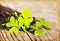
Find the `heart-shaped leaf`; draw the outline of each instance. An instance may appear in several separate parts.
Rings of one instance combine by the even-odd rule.
[[[31,23],[33,20],[33,18],[29,18],[28,21]]]
[[[11,27],[11,25],[9,22],[7,23],[6,24],[7,27]]]
[[[26,21],[25,19],[24,25],[27,27],[29,27],[30,23],[28,19]]]
[[[11,26],[15,26],[15,19],[12,15],[10,19],[10,24]]]
[[[23,18],[22,17],[18,17],[19,25],[19,27],[23,26],[24,22]]]
[[[24,8],[22,11],[22,15],[24,18],[24,19],[28,18],[32,16],[32,13],[28,7]]]
[[[44,24],[42,24],[46,27],[44,28],[50,28],[51,24],[50,22],[44,22]]]
[[[26,27],[29,27],[30,24],[33,20],[33,18],[28,18],[30,19],[25,19],[24,24]]]
[[[9,30],[10,34],[11,32],[18,33],[19,33],[19,29],[15,27],[13,27]]]
[[[45,33],[42,29],[38,29],[36,30],[35,30],[34,34],[37,35],[44,35]]]
[[[15,20],[15,26],[18,27],[19,27],[18,22],[18,20]]]
[[[44,24],[45,20],[44,18],[39,18],[40,23]]]

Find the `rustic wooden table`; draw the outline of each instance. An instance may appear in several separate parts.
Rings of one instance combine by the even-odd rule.
[[[44,17],[46,20],[51,22],[52,23],[51,30],[50,31],[46,30],[45,29],[46,35],[42,36],[36,36],[30,33],[31,32],[23,33],[25,32],[20,32],[20,34],[11,33],[11,35],[7,30],[3,29],[5,30],[0,30],[0,40],[3,41],[60,41],[60,30],[59,25],[60,27],[59,22],[59,17],[60,15],[58,13],[59,9],[58,6],[59,8],[58,1],[37,1],[39,2],[33,1],[34,2],[28,1],[29,2],[25,1],[0,1],[0,5],[1,4],[5,6],[9,7],[18,11],[19,11],[20,13],[23,8],[29,6],[27,7],[31,7],[30,8],[33,13],[33,16],[37,18],[39,16],[40,17]]]

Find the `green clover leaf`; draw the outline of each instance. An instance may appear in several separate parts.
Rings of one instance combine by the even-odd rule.
[[[43,18],[38,18],[38,20],[36,20],[32,17],[30,16],[32,16],[32,12],[30,11],[28,7],[27,7],[23,9],[20,15],[18,12],[14,12],[13,15],[8,17],[8,19],[7,23],[2,24],[3,26],[6,25],[7,27],[11,27],[9,30],[10,34],[11,32],[18,33],[20,32],[18,31],[22,29],[25,33],[28,29],[30,31],[34,31],[32,32],[36,35],[44,35],[46,33],[43,31],[43,27],[48,28],[50,28],[51,24],[52,23],[48,22]],[[31,24],[34,22],[36,24]]]
[[[34,31],[36,28],[34,25],[31,25],[30,28],[30,30]]]
[[[8,27],[15,26],[14,24],[14,20],[15,20],[13,16],[11,16],[10,21],[11,22],[6,23],[7,28]]]
[[[24,24],[26,27],[29,27],[30,24],[33,20],[33,18],[28,18],[30,19],[25,19]]]
[[[19,27],[18,22],[19,21],[15,19],[15,26],[18,27]]]
[[[14,23],[15,19],[12,15],[10,19],[10,25],[12,26],[16,26],[14,25],[15,21]]]
[[[38,19],[42,25],[43,23],[44,25],[45,19],[44,18],[38,18]]]
[[[24,23],[24,21],[22,17],[18,17],[19,25],[19,27],[22,27]]]
[[[50,22],[45,21],[45,19],[43,18],[39,18],[40,24],[42,24],[42,26],[44,26],[46,28],[50,28],[51,24]]]
[[[24,18],[24,19],[28,18],[32,16],[32,12],[30,11],[28,7],[24,8],[22,11],[22,15]]]
[[[37,35],[45,35],[45,33],[42,29],[38,29],[36,30],[35,30],[34,34]]]
[[[19,29],[15,27],[13,27],[9,30],[10,34],[11,32],[18,33],[19,33]]]
[[[11,27],[11,25],[9,22],[7,23],[6,24],[7,27]]]
[[[49,29],[51,25],[51,23],[49,22],[44,22],[43,26],[46,26],[44,27]]]
[[[36,21],[36,29],[42,29],[42,24],[38,21]]]

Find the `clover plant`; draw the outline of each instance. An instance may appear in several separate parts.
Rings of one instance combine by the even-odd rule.
[[[33,23],[34,19],[32,16],[32,12],[28,9],[30,8],[27,8],[27,7],[23,9],[21,13],[22,14],[17,15],[19,14],[15,11],[12,16],[8,17],[8,22],[7,22],[1,25],[4,25],[8,27],[9,29],[10,27],[9,32],[12,33],[10,32],[19,33],[21,29],[25,32],[27,31],[27,29],[34,31],[33,33],[36,35],[44,35],[45,33],[43,30],[44,27],[50,29],[51,23],[49,22],[45,22],[47,21],[43,18],[37,18],[39,19],[35,21],[35,24],[30,24]]]
[[[27,28],[29,28],[30,24],[33,20],[32,16],[31,18],[32,14],[32,12],[28,9],[30,8],[24,8],[22,11],[21,15],[18,16],[17,14],[19,13],[15,12],[12,14],[14,15],[18,18],[16,18],[13,16],[9,17],[11,18],[8,17],[8,21],[9,19],[10,21],[4,24],[8,27],[11,27],[11,29],[9,29],[9,32],[13,32],[18,33],[20,31],[18,30],[22,28],[26,33]]]
[[[50,29],[51,23],[50,22],[46,22],[44,18],[39,18],[37,22],[36,20],[36,29],[34,33],[36,35],[40,35],[38,34],[42,35],[46,34],[45,33],[42,28],[43,28],[43,26],[48,29]]]

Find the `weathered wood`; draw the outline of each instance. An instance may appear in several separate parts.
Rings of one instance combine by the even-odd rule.
[[[42,30],[44,30],[46,34],[42,36],[39,36],[42,41],[49,41],[48,38],[47,33],[45,29]]]
[[[4,30],[1,30],[1,32],[3,36],[5,41],[9,41],[6,34]]]
[[[15,34],[16,38],[17,36],[18,41],[24,41],[21,35],[19,34]]]
[[[1,41],[5,41],[3,35],[1,34],[1,30],[0,33],[0,37]]]
[[[40,40],[39,36],[37,36],[33,35],[36,41],[40,41]]]
[[[9,41],[13,41],[13,39],[10,34],[7,30],[4,30],[9,40]]]
[[[23,32],[20,32],[21,36],[23,37],[24,41],[31,41],[27,34]]]
[[[19,40],[15,37],[14,33],[11,33],[11,35],[14,41],[18,41]]]
[[[35,38],[32,36],[34,35],[29,32],[27,32],[27,33],[32,41],[35,41]]]
[[[47,33],[43,36],[36,36],[33,34],[29,32],[25,33],[26,32],[21,32],[18,34],[13,33],[9,33],[6,29],[0,30],[0,37],[1,41],[59,41],[60,37],[59,35],[60,35],[58,31],[57,32],[56,27],[51,27],[51,30],[50,31],[46,30],[43,30]]]

